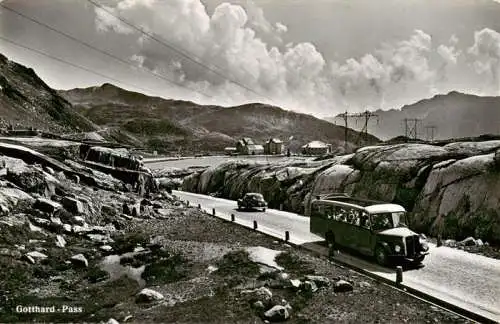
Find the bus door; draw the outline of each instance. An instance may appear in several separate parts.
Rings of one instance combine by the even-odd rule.
[[[368,255],[372,255],[372,249],[373,237],[371,229],[370,218],[369,214],[363,211],[357,211],[355,220],[356,230],[355,244],[354,248],[358,251],[364,254]]]
[[[341,220],[343,214],[341,209],[342,208],[334,205],[328,204],[323,206],[324,208],[324,212],[325,218],[327,222],[326,226],[327,230],[332,232],[334,234],[336,243],[341,245],[345,245],[345,223]]]
[[[350,228],[352,226],[348,223],[349,217],[349,209],[345,207],[339,206],[334,206],[334,214],[335,232],[334,230],[336,241],[341,245],[347,247],[351,247],[352,241],[352,232]]]

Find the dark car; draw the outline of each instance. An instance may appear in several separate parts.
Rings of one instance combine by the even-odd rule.
[[[238,200],[238,210],[244,209],[244,210],[261,208],[265,213],[265,211],[267,206],[267,202],[263,198],[262,194],[258,193],[246,193],[243,198],[239,199]]]

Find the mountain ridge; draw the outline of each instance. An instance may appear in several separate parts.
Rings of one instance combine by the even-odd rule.
[[[232,107],[226,107],[211,105],[201,105],[188,101],[150,97],[140,93],[129,91],[105,82],[102,86],[57,91],[71,102],[76,110],[102,127],[124,127],[131,132],[143,138],[145,128],[159,129],[158,123],[163,123],[166,127],[163,138],[159,132],[152,138],[145,139],[151,146],[157,149],[165,147],[166,151],[171,151],[177,146],[189,147],[196,151],[221,151],[227,146],[234,146],[236,141],[243,137],[251,137],[261,143],[272,137],[284,139],[293,138],[288,144],[292,150],[297,151],[303,145],[313,140],[320,140],[339,146],[344,146],[344,127],[335,125],[313,116],[286,110],[279,107],[258,103],[250,103]],[[357,132],[347,130],[351,141],[348,145],[351,149],[358,144],[370,144],[377,143],[378,139],[369,134],[367,140]],[[139,130],[129,125],[142,125]]]
[[[0,126],[6,127],[13,126],[31,127],[50,132],[61,133],[71,131],[93,131],[98,128],[95,124],[75,111],[72,107],[71,103],[64,98],[55,90],[49,87],[36,73],[33,69],[8,59],[8,58],[0,53]]]
[[[378,117],[379,121],[378,125],[372,121],[369,125],[369,132],[384,140],[405,135],[405,128],[404,119],[421,119],[417,124],[417,136],[422,139],[446,139],[476,137],[487,134],[500,134],[500,97],[490,96],[481,96],[454,91],[444,94],[438,94],[430,98],[426,98],[411,104],[405,105],[398,109],[384,110],[379,109],[373,111]],[[350,120],[349,127],[360,130],[361,126]],[[324,119],[331,122],[340,121],[337,117],[328,117]],[[429,127],[435,127],[433,138]],[[415,124],[409,124],[408,128],[413,128]]]

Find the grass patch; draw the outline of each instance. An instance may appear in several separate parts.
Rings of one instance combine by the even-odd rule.
[[[315,273],[314,267],[309,263],[300,259],[298,255],[292,252],[282,252],[276,256],[275,260],[277,264],[285,268],[287,271],[299,276],[301,276]]]
[[[85,280],[86,278],[89,282],[94,283],[100,282],[106,280],[110,277],[109,273],[103,270],[96,266],[93,266],[88,270],[86,275],[85,276]]]
[[[160,307],[143,312],[140,316],[142,322],[153,323],[212,323],[216,324],[223,323],[259,323],[263,322],[257,316],[253,315],[253,311],[250,304],[239,298],[239,294],[226,287],[219,287],[214,290],[214,295],[210,297],[206,296],[196,300],[191,300],[176,304],[174,307]]]
[[[137,282],[126,277],[98,286],[85,287],[69,292],[67,296],[40,298],[38,296],[30,295],[19,297],[12,300],[0,317],[0,322],[27,322],[35,320],[38,322],[78,322],[91,320],[93,322],[107,321],[112,315],[112,308],[116,305],[135,295],[139,289]],[[28,305],[53,306],[60,311],[53,313],[16,313],[15,310],[16,305]],[[70,312],[68,306],[77,311],[75,312]],[[67,312],[60,312],[66,306]]]
[[[8,246],[13,247],[15,244],[22,245],[29,241],[29,239],[47,239],[43,234],[36,232],[31,232],[27,223],[17,226],[8,227],[4,226],[0,227],[0,245]]]
[[[217,264],[218,270],[215,271],[216,274],[223,276],[235,275],[246,276],[257,276],[260,272],[260,267],[254,262],[250,260],[248,252],[243,250],[239,250],[237,251],[233,251],[226,254],[223,257]]]
[[[149,284],[161,284],[179,281],[187,277],[190,269],[192,265],[182,255],[177,253],[173,254],[163,249],[159,249],[153,254],[149,254],[149,258],[148,262],[151,262],[146,267],[141,277]]]
[[[32,285],[31,279],[32,275],[32,270],[25,263],[15,260],[9,257],[0,256],[0,269],[3,271],[0,271],[0,290],[4,292],[7,291],[13,292],[16,291],[20,291],[24,288]]]
[[[277,279],[279,274],[282,271],[277,270],[275,271],[265,272],[261,274],[257,277],[257,280],[262,281],[273,280]]]
[[[143,136],[166,135],[170,134],[184,136],[188,134],[187,130],[183,128],[179,125],[174,122],[164,119],[135,119],[125,123],[122,127],[127,131],[134,134],[139,134]]]
[[[120,234],[113,236],[114,242],[111,244],[115,253],[119,254],[123,254],[129,252],[133,252],[136,247],[145,245],[149,243],[149,235],[141,230],[140,232],[128,233],[124,234]]]

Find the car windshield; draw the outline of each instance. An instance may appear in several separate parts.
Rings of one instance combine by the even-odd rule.
[[[406,214],[403,212],[395,212],[393,213],[379,213],[371,215],[372,219],[372,229],[376,231],[399,227],[407,227],[406,220]]]
[[[263,196],[260,194],[247,194],[247,198],[258,200],[263,200]]]

